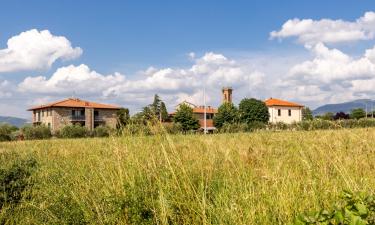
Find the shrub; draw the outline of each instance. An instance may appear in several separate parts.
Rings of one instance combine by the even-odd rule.
[[[359,194],[353,194],[350,192],[344,192],[341,197],[340,201],[333,206],[332,209],[321,209],[320,211],[316,212],[305,213],[300,215],[295,219],[294,224],[296,225],[319,224],[340,224],[344,225],[355,224],[361,225],[370,224],[375,224],[375,196],[371,195]]]
[[[170,134],[177,134],[182,132],[182,128],[180,124],[172,123],[163,123],[163,126],[166,132]]]
[[[360,108],[356,108],[358,109],[353,109],[350,114],[350,118],[355,119],[360,119],[366,117],[366,113],[364,109]]]
[[[259,130],[264,129],[266,128],[266,124],[264,122],[258,121],[254,121],[249,123],[248,122],[246,129],[248,131],[255,131]]]
[[[50,129],[47,127],[43,125],[39,125],[35,126],[26,126],[22,128],[21,127],[22,134],[26,140],[45,139],[51,138],[52,135]]]
[[[12,140],[12,132],[16,131],[19,128],[6,124],[1,124],[0,127],[0,142],[3,141],[8,141]]]
[[[23,193],[26,188],[31,185],[29,178],[32,174],[34,170],[37,166],[37,161],[33,158],[26,158],[28,159],[19,160],[13,163],[10,167],[6,168],[0,168],[0,184],[1,188],[0,195],[0,210],[5,205],[13,205],[19,203],[23,196]]]
[[[248,125],[241,123],[224,123],[222,127],[218,130],[221,133],[233,133],[242,132],[246,132],[247,130]]]
[[[111,132],[112,134],[112,129],[110,127],[106,126],[99,126],[94,129],[94,136],[97,137],[106,137],[110,136]]]
[[[61,129],[59,133],[59,137],[64,138],[82,138],[88,136],[88,132],[87,128],[78,124],[76,125],[69,125],[65,126]]]

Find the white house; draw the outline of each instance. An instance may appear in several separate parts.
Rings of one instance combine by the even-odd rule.
[[[290,124],[294,122],[298,122],[302,121],[302,110],[304,106],[299,104],[282,100],[273,98],[272,98],[265,100],[265,104],[267,105],[269,112],[270,115],[269,122],[274,123],[281,122],[285,123]]]

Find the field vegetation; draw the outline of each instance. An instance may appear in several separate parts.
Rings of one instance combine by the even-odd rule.
[[[375,128],[275,132],[264,130],[248,133],[233,133],[205,135],[169,135],[165,131],[150,127],[153,136],[135,135],[127,135],[85,139],[59,139],[5,142],[0,142],[0,181],[3,189],[0,198],[0,224],[283,224],[298,223],[305,224],[320,218],[336,215],[336,211],[325,212],[320,209],[333,209],[343,193],[364,193],[368,196],[374,195],[375,179]],[[358,204],[352,201],[349,205],[360,213],[373,207],[371,198],[369,203]],[[302,216],[317,211],[313,216]]]

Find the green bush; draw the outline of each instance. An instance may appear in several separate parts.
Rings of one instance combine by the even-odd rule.
[[[375,196],[371,195],[359,194],[353,194],[350,192],[344,192],[341,197],[340,201],[333,206],[332,209],[322,209],[316,212],[311,212],[302,214],[297,217],[294,222],[295,225],[320,224],[327,224],[358,225],[375,224]]]
[[[17,127],[6,124],[1,124],[0,127],[0,142],[3,141],[11,141],[12,139],[12,132],[16,131],[17,130],[19,129]]]
[[[247,123],[246,131],[255,131],[259,130],[266,129],[266,123],[259,121],[253,121],[249,123]]]
[[[223,133],[231,133],[246,132],[247,130],[248,125],[243,123],[224,123],[222,127],[218,130],[218,132]]]
[[[86,137],[90,134],[89,133],[86,127],[82,126],[77,124],[78,125],[69,125],[65,126],[59,131],[58,136],[62,138],[81,138]]]
[[[170,134],[177,134],[182,133],[182,128],[180,124],[178,123],[164,123],[163,126],[166,132]]]
[[[15,161],[10,167],[0,168],[0,185],[1,189],[0,194],[0,212],[4,205],[9,205],[11,206],[19,203],[23,196],[23,193],[26,188],[31,185],[29,178],[37,166],[37,163],[35,159],[30,157],[30,158]]]
[[[36,126],[26,126],[22,128],[21,129],[22,134],[26,140],[45,139],[51,138],[52,135],[50,129],[47,127],[43,125],[40,125]]]
[[[110,127],[106,126],[99,126],[94,129],[94,133],[93,133],[95,137],[106,137],[110,136],[111,132],[112,134],[112,129]]]

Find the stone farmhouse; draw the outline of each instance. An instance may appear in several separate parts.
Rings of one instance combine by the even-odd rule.
[[[53,133],[54,133],[66,125],[73,124],[79,124],[86,127],[88,130],[92,130],[96,127],[100,125],[105,125],[110,127],[115,128],[117,123],[116,113],[120,108],[120,107],[112,105],[98,103],[92,102],[87,101],[76,98],[69,98],[67,99],[43,105],[38,106],[28,109],[28,111],[32,111],[32,122],[34,125],[43,124],[49,127]]]

